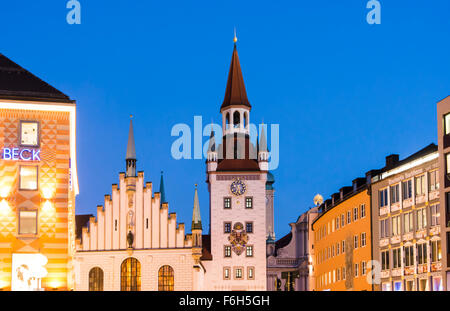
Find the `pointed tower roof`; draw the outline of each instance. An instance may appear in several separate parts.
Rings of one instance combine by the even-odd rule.
[[[127,160],[131,159],[135,160],[136,158],[135,143],[133,129],[132,120],[132,116],[131,115],[130,122],[129,132],[127,149],[126,158]]]
[[[216,148],[215,145],[215,133],[212,129],[211,131],[209,143],[208,152],[214,152]]]
[[[161,196],[160,199],[161,204],[167,202],[166,200],[164,184],[163,175],[163,171],[161,171],[160,188],[160,190],[159,191]]]
[[[238,105],[245,106],[251,108],[250,104],[247,97],[245,86],[238,55],[237,48],[235,43],[230,67],[225,95],[223,103],[221,107],[221,111],[225,108],[234,105]]]
[[[202,230],[201,218],[199,202],[198,196],[197,185],[195,185],[194,201],[193,212],[192,221],[192,225],[191,230]]]
[[[267,141],[265,132],[264,128],[265,128],[263,123],[262,126],[263,124],[262,128],[261,135],[259,142],[259,146],[258,144],[259,150],[257,150],[263,152],[268,151],[267,146]]]

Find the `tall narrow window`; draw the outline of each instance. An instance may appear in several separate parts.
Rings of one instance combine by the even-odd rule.
[[[405,248],[404,246],[405,260],[405,265],[406,267],[413,266],[414,264],[414,255],[413,246],[406,246]]]
[[[250,209],[253,208],[253,198],[251,197],[246,197],[245,200],[245,207],[246,209]]]
[[[396,248],[392,250],[393,256],[393,268],[396,269],[401,267],[401,248]]]
[[[427,227],[427,221],[426,208],[422,208],[417,210],[417,229],[419,230],[423,229]]]
[[[382,270],[388,270],[390,268],[389,263],[389,251],[387,250],[381,252],[382,266]]]
[[[358,219],[358,208],[354,208],[353,211],[353,221],[357,221]]]
[[[174,271],[172,267],[167,265],[164,265],[159,269],[158,274],[158,291],[174,291]]]
[[[37,190],[38,188],[38,167],[36,166],[20,166],[19,185],[20,190]]]
[[[402,188],[403,200],[404,200],[408,199],[412,197],[412,181],[411,179],[404,182],[402,182]]]
[[[437,170],[433,170],[435,171],[429,172],[429,190],[432,191],[439,190],[439,171]]]
[[[388,205],[388,188],[379,191],[379,206],[380,208],[384,207]]]
[[[246,248],[246,257],[253,257],[253,246],[249,245],[247,245]]]
[[[392,217],[392,234],[393,236],[397,236],[401,234],[401,229],[400,224],[401,226],[400,220],[400,216],[398,215]]]
[[[444,123],[443,121],[444,129],[444,135],[446,135],[450,134],[450,113],[449,113],[444,116]]]
[[[385,238],[390,236],[389,233],[389,218],[384,219],[380,220],[380,236],[381,238]]]
[[[407,233],[412,232],[413,230],[414,221],[413,220],[413,212],[409,212],[404,214],[404,232]]]
[[[360,209],[360,217],[363,218],[367,215],[366,214],[365,204],[361,204]]]
[[[253,233],[253,222],[247,222],[246,225],[246,232],[249,233]]]
[[[141,266],[139,261],[135,258],[130,257],[124,260],[121,265],[121,291],[141,291]]]
[[[427,262],[427,244],[425,243],[419,243],[421,244],[417,244],[417,252],[418,264],[426,264]]]
[[[225,197],[224,200],[224,209],[231,209],[231,198],[229,197]]]
[[[431,260],[434,264],[434,262],[439,262],[441,259],[441,241],[439,240],[433,240],[435,241],[431,241]]]
[[[98,267],[95,267],[90,270],[89,275],[89,291],[103,291],[103,282],[104,274],[102,269]]]
[[[439,209],[440,205],[439,204],[435,204],[430,206],[431,216],[431,226],[436,226],[440,224],[440,214]]]
[[[237,111],[235,111],[233,115],[233,122],[234,128],[236,128],[240,127],[240,113]]]
[[[399,184],[395,184],[397,185],[391,186],[390,191],[391,189],[391,204],[392,204],[396,203],[400,201],[400,193],[399,188],[400,188]]]
[[[225,222],[224,225],[224,233],[231,233],[231,222]]]
[[[224,257],[231,257],[231,246],[226,245],[225,247],[224,245]]]
[[[424,195],[426,191],[425,175],[422,175],[415,178],[416,181],[415,188],[416,195]]]

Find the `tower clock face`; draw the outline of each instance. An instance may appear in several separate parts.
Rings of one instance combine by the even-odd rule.
[[[230,188],[231,193],[237,196],[243,195],[246,191],[246,184],[240,179],[236,179],[231,183]]]

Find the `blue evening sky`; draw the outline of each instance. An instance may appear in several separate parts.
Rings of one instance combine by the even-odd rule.
[[[171,128],[179,122],[193,126],[194,115],[202,116],[204,124],[220,121],[219,109],[223,99],[233,44],[233,28],[237,28],[239,54],[249,99],[252,105],[251,121],[280,124],[280,166],[274,172],[276,180],[275,229],[278,238],[290,231],[288,224],[313,205],[313,197],[317,192],[327,197],[371,169],[383,167],[385,155],[398,152],[402,158],[437,140],[436,103],[450,94],[450,2],[446,0],[423,1],[380,0],[382,7],[381,25],[369,25],[366,21],[366,0],[224,1],[154,1],[101,1],[79,0],[82,6],[82,25],[67,25],[66,20],[66,0],[24,1],[3,1],[0,5],[0,51],[13,60],[77,101],[77,138],[80,193],[77,199],[77,213],[95,213],[97,204],[103,204],[104,195],[111,193],[111,184],[118,182],[118,173],[123,171],[130,114],[134,115],[135,135],[139,170],[145,170],[146,181],[152,181],[158,191],[161,170],[165,171],[166,193],[170,209],[190,229],[194,191],[194,184],[198,182],[202,217],[207,229],[209,204],[204,160],[174,160],[171,156]]]

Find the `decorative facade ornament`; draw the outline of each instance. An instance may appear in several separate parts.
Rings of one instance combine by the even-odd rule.
[[[238,256],[241,255],[244,250],[245,249],[249,239],[248,235],[244,229],[243,224],[239,222],[235,224],[234,223],[233,229],[228,239],[230,242],[232,249]]]

